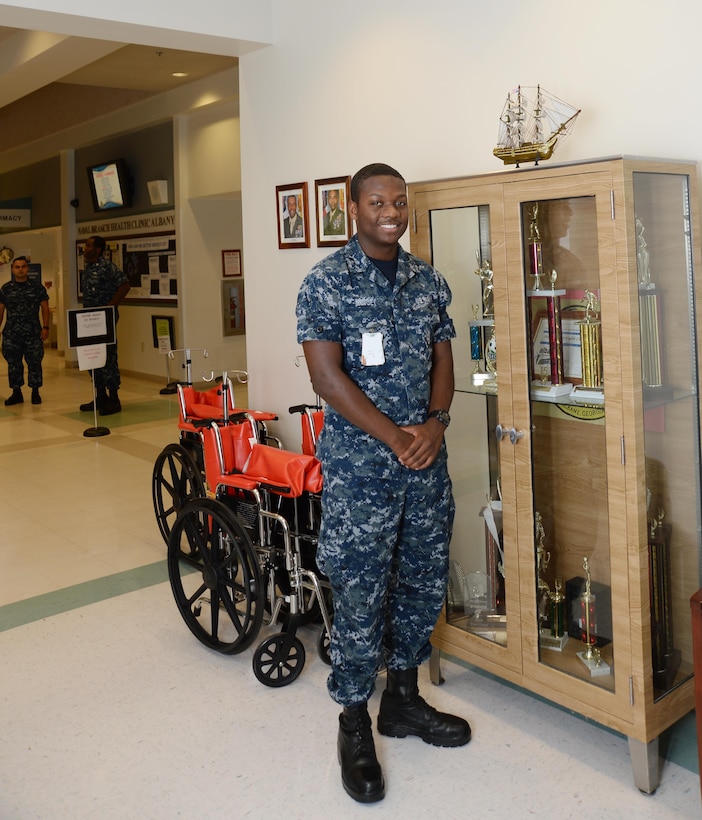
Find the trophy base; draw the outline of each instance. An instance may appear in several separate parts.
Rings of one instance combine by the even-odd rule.
[[[666,385],[651,385],[643,384],[643,393],[645,401],[668,401],[674,398],[674,390],[672,386]]]
[[[549,381],[543,382],[535,380],[531,382],[531,389],[532,397],[538,398],[541,397],[549,397],[553,398],[571,394],[573,387],[572,383],[553,384]]]
[[[604,403],[604,389],[595,387],[591,388],[587,388],[577,384],[572,390],[571,397],[576,404],[595,404],[600,405]]]
[[[586,655],[587,650],[576,653],[577,656],[585,666],[589,669],[591,676],[601,676],[610,674],[610,666],[600,657],[587,658]]]
[[[663,665],[663,669],[654,669],[653,677],[655,689],[661,689],[666,691],[672,688],[678,673],[681,663],[681,650],[675,649],[669,654],[662,657]]]
[[[556,289],[548,288],[540,289],[526,290],[527,297],[532,298],[546,298],[551,297],[551,298],[563,296],[567,293],[566,289]]]
[[[474,385],[483,385],[489,382],[495,382],[495,375],[491,373],[473,373],[471,376],[471,380]]]
[[[542,633],[539,637],[539,644],[541,648],[548,649],[555,651],[562,651],[569,639],[569,637],[567,633],[559,637],[551,635],[550,633]]]

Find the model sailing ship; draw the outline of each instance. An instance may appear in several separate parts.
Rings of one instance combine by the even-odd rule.
[[[537,162],[551,157],[558,140],[568,135],[580,111],[541,88],[518,86],[515,90],[509,93],[500,118],[498,144],[492,152],[506,164],[514,164],[518,167],[520,162]]]

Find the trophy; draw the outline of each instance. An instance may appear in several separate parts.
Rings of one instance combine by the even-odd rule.
[[[543,289],[541,280],[545,275],[543,264],[542,244],[538,224],[538,202],[531,209],[531,218],[529,240],[530,273],[534,278],[534,288],[526,293],[530,301],[530,312],[533,318],[537,299],[546,299],[546,318],[537,322],[533,340],[532,360],[535,376],[540,369],[540,378],[532,380],[532,394],[554,397],[571,394],[573,385],[564,380],[562,331],[561,318],[561,297],[567,291],[556,288],[558,273],[553,268],[548,276],[551,289]]]
[[[636,243],[637,275],[639,294],[639,305],[641,334],[642,380],[646,388],[662,388],[662,363],[660,333],[660,298],[656,286],[651,280],[650,259],[646,241],[644,237],[644,226],[641,220],[636,216]]]
[[[672,598],[670,568],[670,544],[672,529],[670,524],[664,523],[665,511],[659,507],[658,516],[650,519],[648,541],[650,569],[649,573],[651,617],[653,675],[655,689],[669,690],[672,686],[681,662],[681,653],[679,649],[675,649],[673,643]]]
[[[545,541],[546,537],[541,514],[536,511],[535,516],[537,593],[537,614],[539,630],[539,644],[542,648],[561,651],[569,639],[565,627],[565,597],[561,592],[562,584],[561,579],[556,579],[554,593],[550,588],[545,575],[551,559],[551,553],[545,549]]]
[[[587,647],[584,651],[575,653],[577,656],[589,670],[592,676],[608,675],[611,667],[602,659],[600,649],[596,646],[597,638],[597,626],[596,617],[597,613],[596,596],[592,591],[591,577],[588,558],[586,556],[583,561],[583,567],[585,571],[585,589],[578,601],[580,610],[579,624],[581,635],[581,639]]]
[[[595,293],[585,289],[585,318],[578,322],[581,360],[582,384],[575,387],[573,391],[573,397],[577,402],[596,404],[602,404],[604,400],[604,393],[602,369],[602,349],[601,322],[596,313],[598,305]]]
[[[565,596],[562,592],[562,578],[556,578],[554,583],[555,591],[550,595],[551,607],[551,638],[559,640],[560,644],[560,649],[568,641],[568,635],[566,629],[566,611]]]
[[[471,360],[476,362],[475,369],[471,376],[472,384],[477,385],[488,385],[496,381],[496,348],[494,324],[493,275],[489,260],[480,261],[480,253],[476,250],[476,257],[478,265],[474,272],[481,280],[482,302],[482,318],[478,318],[478,311],[481,305],[473,304],[473,320],[469,323],[471,350]],[[485,359],[485,371],[481,370],[481,362]]]

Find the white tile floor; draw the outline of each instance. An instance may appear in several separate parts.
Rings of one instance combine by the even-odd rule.
[[[165,549],[154,520],[150,486],[153,461],[164,445],[176,439],[174,397],[159,397],[161,384],[126,378],[121,393],[124,413],[98,422],[112,427],[112,435],[92,440],[81,435],[93,417],[76,417],[77,404],[90,398],[88,376],[63,370],[62,359],[46,356],[44,403],[0,411],[0,820],[103,818],[249,817],[350,818],[373,815],[391,818],[625,818],[701,817],[698,773],[669,760],[663,762],[661,786],[653,797],[641,794],[633,787],[626,739],[463,666],[443,660],[444,687],[433,687],[421,669],[422,688],[431,703],[469,717],[474,730],[473,742],[461,749],[435,749],[415,739],[376,738],[387,781],[387,799],[369,807],[354,803],[341,789],[334,742],[338,710],[325,693],[326,668],[316,655],[313,629],[302,630],[309,654],[301,677],[289,687],[271,690],[257,682],[251,669],[252,649],[232,658],[207,651],[187,630],[174,607],[163,564]],[[146,420],[145,403],[162,402],[170,419]],[[157,582],[138,588],[148,569]],[[136,586],[119,586],[133,570]],[[0,399],[6,377],[0,363]]]

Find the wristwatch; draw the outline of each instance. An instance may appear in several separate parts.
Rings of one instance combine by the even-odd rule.
[[[428,413],[427,419],[431,418],[435,418],[442,424],[446,427],[448,427],[451,420],[450,415],[448,411],[444,409],[437,409]]]

